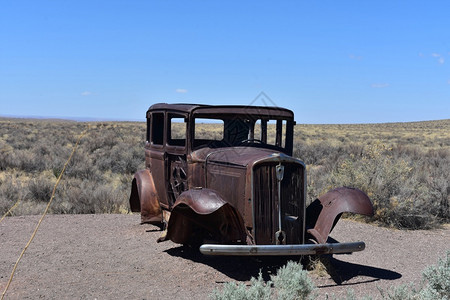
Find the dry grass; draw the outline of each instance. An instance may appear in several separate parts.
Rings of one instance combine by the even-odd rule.
[[[450,147],[450,134],[449,130],[450,124],[450,119],[444,120],[402,123],[361,124],[322,125],[308,125],[304,124],[296,126],[296,137],[309,143],[324,140],[338,144],[343,142],[352,143],[364,143],[375,140],[382,142],[380,143],[423,147],[427,149],[435,149],[443,147]]]

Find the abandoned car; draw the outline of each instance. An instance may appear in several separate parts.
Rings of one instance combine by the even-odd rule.
[[[159,226],[163,232],[158,241],[171,240],[176,243],[200,247],[201,253],[209,255],[305,255],[335,253],[346,253],[364,250],[365,244],[361,241],[342,243],[327,243],[329,234],[343,212],[373,215],[373,208],[370,200],[361,190],[345,187],[335,188],[306,206],[306,167],[303,162],[293,157],[294,115],[292,111],[277,107],[247,106],[220,106],[185,104],[169,104],[159,103],[151,106],[147,112],[147,125],[145,151],[145,169],[137,172],[132,182],[130,201],[131,211],[141,213],[141,223],[149,223]]]

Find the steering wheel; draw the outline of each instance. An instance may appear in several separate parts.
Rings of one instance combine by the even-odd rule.
[[[264,142],[258,139],[245,139],[243,140],[238,144],[241,145],[245,143],[254,143],[256,142],[260,144],[264,144]]]

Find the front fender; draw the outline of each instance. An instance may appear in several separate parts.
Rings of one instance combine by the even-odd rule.
[[[203,239],[211,239],[218,242],[225,243],[246,243],[246,231],[242,217],[236,209],[222,198],[216,191],[209,189],[192,189],[182,193],[177,199],[172,210],[168,224],[167,233],[165,240],[169,239],[176,243],[185,244],[190,244],[203,243]]]
[[[373,216],[373,206],[368,196],[363,192],[357,189],[345,187],[340,187],[328,192],[311,203],[306,210],[306,216],[307,232],[320,244],[326,243],[329,234],[339,219],[342,213],[347,212]]]
[[[131,194],[129,199],[131,211],[141,213],[141,223],[150,223],[156,225],[161,225],[162,219],[162,213],[154,183],[153,178],[149,170],[145,169],[137,172],[134,176],[132,183]]]

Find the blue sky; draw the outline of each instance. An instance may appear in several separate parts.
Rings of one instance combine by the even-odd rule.
[[[263,104],[261,99],[253,100],[263,91],[271,100],[266,102],[293,109],[298,123],[366,123],[450,119],[450,1],[181,1],[34,1],[6,0],[1,3],[0,18],[0,115],[29,116],[76,117],[122,120],[144,120],[147,107],[156,102],[219,104]]]

